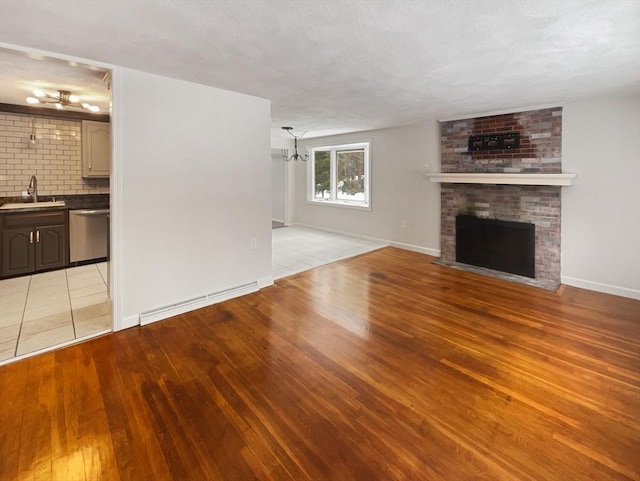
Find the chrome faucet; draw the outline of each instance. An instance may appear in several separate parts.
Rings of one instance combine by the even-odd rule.
[[[34,202],[38,203],[37,190],[37,179],[35,175],[32,175],[29,184],[27,191],[28,195],[32,198]]]

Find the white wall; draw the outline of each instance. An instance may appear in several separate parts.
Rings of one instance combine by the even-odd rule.
[[[272,219],[283,222],[285,221],[286,196],[287,190],[287,164],[283,159],[281,155],[277,156],[272,153],[271,164],[272,168],[271,173],[272,199]],[[277,149],[276,150],[281,151],[281,149]]]
[[[120,301],[116,318],[122,317],[121,327],[126,327],[140,312],[251,282],[271,280],[271,248],[270,119],[270,105],[267,100],[118,67],[114,73],[115,164],[117,168],[114,195],[116,242],[113,254],[117,258]],[[249,237],[257,238],[257,249],[249,250]]]
[[[640,299],[640,95],[596,98],[568,104],[563,108],[563,171],[579,174],[573,186],[562,188],[562,282],[573,286]],[[301,141],[301,147],[370,139],[372,143],[372,212],[313,205],[306,202],[306,164],[298,163],[294,165],[293,215],[294,223],[385,239],[396,245],[419,246],[423,252],[437,254],[439,250],[440,202],[438,185],[428,183],[423,174],[425,162],[429,164],[432,171],[439,171],[439,125],[435,121],[415,125]],[[401,220],[406,220],[409,228],[400,229]]]
[[[563,110],[563,171],[578,173],[574,186],[563,188],[562,209],[562,283],[640,299],[640,95],[631,96],[599,98],[567,104]]]
[[[272,157],[272,218],[289,224],[291,220],[291,210],[290,201],[293,197],[292,187],[294,182],[290,178],[293,172],[291,163],[283,161],[282,156]],[[272,154],[276,150],[281,151],[285,148],[290,154],[293,149],[293,141],[287,138],[283,138],[282,130],[277,130],[275,135],[272,128],[271,141]]]
[[[440,131],[436,120],[413,125],[299,141],[299,150],[305,151],[307,147],[370,140],[371,172],[371,211],[358,210],[337,206],[307,204],[306,163],[299,162],[293,163],[295,188],[293,219],[296,224],[306,225],[382,239],[415,250],[434,255],[439,255],[440,188],[438,184],[430,183],[425,175],[425,163],[434,171],[439,170],[440,160],[439,148]],[[403,220],[407,223],[407,228],[400,228]]]

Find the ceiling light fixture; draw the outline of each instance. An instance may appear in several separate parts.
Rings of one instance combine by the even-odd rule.
[[[284,153],[283,160],[288,161],[294,160],[295,161],[301,160],[306,162],[308,159],[308,155],[303,156],[298,154],[298,148],[297,143],[298,137],[304,136],[305,132],[299,136],[297,136],[292,133],[293,127],[280,127],[289,133],[294,139],[294,154],[288,157]]]
[[[27,143],[27,147],[30,148],[36,148],[37,144],[37,140],[35,126],[35,117],[31,117],[32,125],[32,132]]]
[[[40,90],[37,89],[32,91],[34,96],[27,97],[26,102],[30,104],[36,104],[41,103],[46,104],[50,103],[55,105],[57,109],[62,109],[65,107],[71,107],[88,110],[95,113],[99,112],[100,108],[95,105],[91,105],[85,102],[81,102],[79,97],[66,90],[58,90],[58,95],[51,95]]]

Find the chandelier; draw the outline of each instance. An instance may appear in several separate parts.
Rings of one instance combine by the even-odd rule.
[[[91,105],[85,102],[80,102],[80,98],[78,96],[67,90],[58,90],[57,95],[52,95],[42,91],[43,90],[34,90],[33,95],[26,98],[27,103],[32,104],[55,104],[57,109],[62,109],[66,107],[70,107],[88,110],[95,113],[99,112],[100,108],[95,105]]]
[[[298,137],[302,137],[304,134],[297,136],[292,133],[293,127],[280,127],[289,133],[294,139],[294,154],[288,157],[285,153],[283,156],[283,160],[288,161],[294,160],[295,161],[301,160],[306,162],[308,159],[308,155],[303,156],[298,154],[298,148],[297,143]]]

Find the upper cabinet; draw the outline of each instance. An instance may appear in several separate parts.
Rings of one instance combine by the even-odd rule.
[[[110,123],[94,121],[82,120],[82,178],[97,178],[110,176],[111,156]]]

